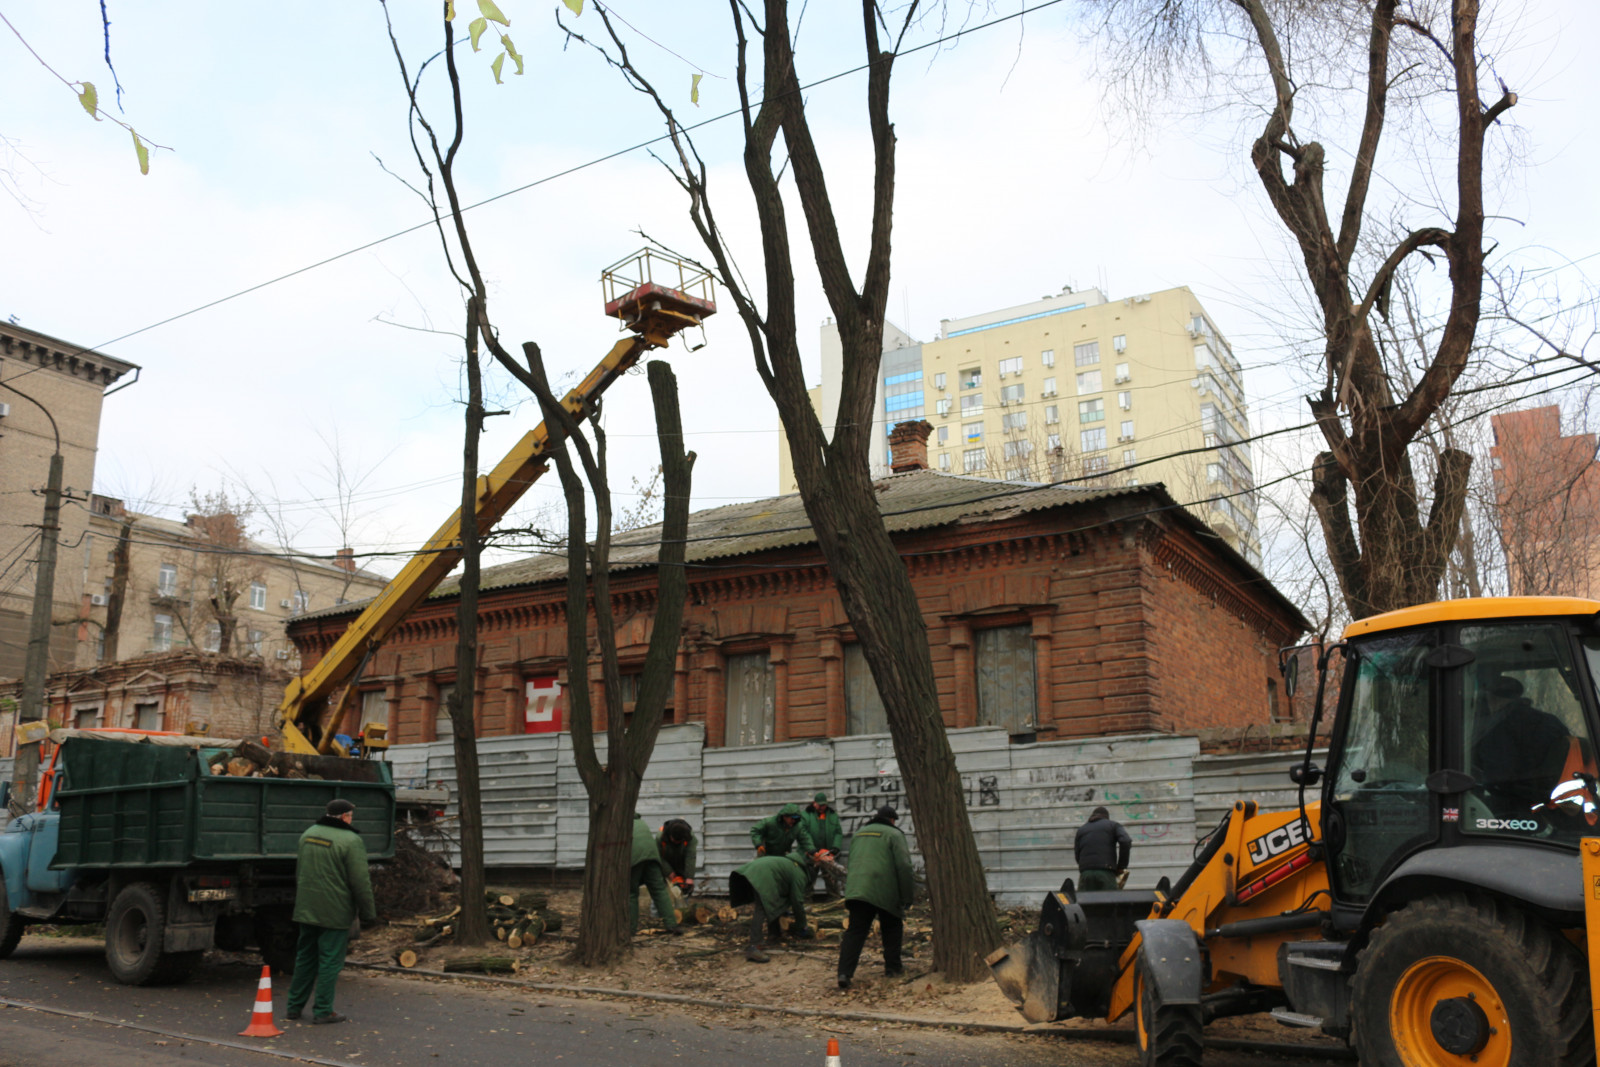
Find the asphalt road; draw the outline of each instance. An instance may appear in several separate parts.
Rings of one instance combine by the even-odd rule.
[[[618,1064],[692,1064],[718,1067],[819,1067],[829,1036],[839,1039],[843,1067],[1134,1067],[1138,1058],[1130,1046],[1029,1035],[961,1034],[915,1028],[678,1008],[674,1006],[566,997],[478,984],[347,971],[340,982],[338,1006],[352,1021],[329,1027],[290,1022],[282,1018],[287,987],[275,988],[276,1018],[285,1035],[268,1040],[237,1037],[248,1021],[260,968],[237,962],[210,962],[186,985],[161,988],[125,988],[109,978],[100,946],[80,940],[27,937],[12,958],[0,963],[0,1000],[89,1015],[91,1019],[14,1006],[0,1007],[0,1067],[50,1065],[148,1067],[205,1064],[221,1067],[267,1067],[274,1062],[433,1067],[437,1065],[553,1063],[583,1067]],[[1328,1061],[1217,1051],[1207,1055],[1207,1067],[1326,1067]]]

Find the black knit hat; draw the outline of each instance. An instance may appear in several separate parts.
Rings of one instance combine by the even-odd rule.
[[[344,799],[334,799],[329,802],[326,807],[326,811],[327,815],[335,817],[354,812],[355,808],[354,804],[348,800]]]
[[[893,822],[898,820],[899,816],[895,808],[888,805],[878,808],[874,816],[878,819]]]

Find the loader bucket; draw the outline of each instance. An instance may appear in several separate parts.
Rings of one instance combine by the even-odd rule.
[[[1046,1022],[1078,1017],[1104,1017],[1117,976],[1119,959],[1136,932],[1134,922],[1149,916],[1156,895],[1148,891],[1111,891],[1074,894],[1069,883],[1047,897],[1041,908],[1039,927],[1023,941],[999,949],[986,959],[1002,992],[1029,1022]]]

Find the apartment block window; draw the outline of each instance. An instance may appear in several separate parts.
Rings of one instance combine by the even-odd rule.
[[[1137,454],[1136,449],[1125,449],[1122,453],[1122,463],[1124,467],[1131,466],[1137,462]]]
[[[1080,367],[1093,365],[1099,363],[1099,345],[1097,340],[1078,344],[1074,346],[1074,359],[1075,365]]]
[[[1061,435],[1054,433],[1048,435],[1047,440],[1047,448],[1051,451],[1055,451],[1061,448]]]
[[[1123,410],[1131,410],[1132,402],[1132,398],[1131,391],[1120,391],[1118,394],[1118,405]]]
[[[159,702],[136,702],[134,708],[132,727],[137,730],[158,731],[163,728],[163,717]]]
[[[1053,349],[1046,349],[1041,352],[1041,361],[1043,367],[1050,368],[1055,366],[1055,354]]]
[[[259,656],[262,654],[262,645],[265,635],[263,631],[251,629],[247,633],[247,638],[246,647],[249,654]]]
[[[948,452],[940,452],[938,458],[938,469],[944,472],[948,472],[952,469],[950,456]]]
[[[936,389],[943,390],[946,388],[947,376],[945,372],[939,372],[934,375],[934,384]]]
[[[1078,417],[1080,424],[1086,424],[1104,421],[1105,414],[1103,397],[1091,400],[1078,402]]]
[[[256,610],[265,610],[267,590],[265,584],[260,582],[252,582],[250,587],[249,608]]]
[[[979,725],[1000,725],[1013,735],[1031,735],[1036,728],[1036,718],[1034,641],[1030,624],[980,630],[975,636],[975,666]]]
[[[958,371],[958,379],[962,390],[980,388],[982,384],[981,368],[970,368]]]
[[[1130,363],[1117,363],[1115,366],[1115,377],[1118,383],[1125,383],[1131,381]]]
[[[965,473],[973,473],[985,471],[987,467],[987,454],[985,449],[980,448],[976,449],[968,449],[963,452],[963,468]]]
[[[1097,474],[1104,473],[1109,467],[1108,457],[1104,453],[1085,457],[1083,467],[1085,474]]]
[[[297,589],[292,596],[291,613],[297,616],[307,612],[309,605],[309,595],[306,591]]]
[[[1020,460],[1025,460],[1031,455],[1032,443],[1024,439],[1015,441],[1008,441],[1004,443],[1004,454],[1007,461],[1014,462]]]
[[[844,655],[845,695],[847,714],[847,732],[852,735],[888,733],[887,715],[876,685],[859,645],[852,643],[845,645]]]
[[[96,628],[95,633],[95,656],[96,662],[103,662],[105,657],[105,633],[103,628]]]
[[[1057,405],[1047,405],[1044,410],[1044,420],[1046,424],[1055,424],[1059,423],[1059,409]]]
[[[1114,351],[1119,354],[1125,352],[1127,347],[1127,340],[1124,334],[1114,335],[1112,342]]]
[[[1207,479],[1208,483],[1219,483],[1223,481],[1223,474],[1222,465],[1218,463],[1207,463]]]
[[[1102,391],[1102,377],[1100,371],[1090,371],[1076,374],[1077,393],[1081,395],[1089,393],[1096,393]]]
[[[1121,439],[1125,441],[1131,440],[1135,437],[1133,420],[1121,420],[1120,435]]]
[[[1086,453],[1105,449],[1107,445],[1107,430],[1103,427],[1089,429],[1080,430],[1080,451]]]
[[[174,597],[177,593],[177,565],[169,563],[162,563],[159,568],[157,590],[159,596],[166,597]]]
[[[1001,403],[1006,405],[1020,403],[1025,399],[1025,386],[1021,384],[1003,386],[1000,391]]]
[[[983,399],[981,393],[962,397],[960,410],[963,418],[982,413],[983,407]]]
[[[936,414],[942,417],[948,416],[952,409],[952,401],[948,398],[941,398],[936,401]]]
[[[766,651],[727,656],[726,683],[727,701],[725,725],[727,746],[737,746],[769,743],[773,741],[775,728],[775,673]]]
[[[220,651],[222,630],[220,623],[214,621],[208,625],[204,642],[204,651],[215,653]]]
[[[1057,392],[1056,378],[1052,376],[1044,379],[1043,384],[1042,395],[1045,397],[1055,396]]]
[[[998,367],[1000,376],[1004,377],[1010,375],[1021,375],[1023,368],[1023,357],[1014,357],[999,361]]]
[[[969,443],[976,443],[982,440],[984,426],[984,422],[973,422],[975,423],[964,424],[962,428],[962,435],[964,440]]]
[[[1002,429],[1007,433],[1026,431],[1028,426],[1028,415],[1026,411],[1005,413],[1002,417]]]
[[[154,618],[151,645],[153,650],[160,652],[170,650],[172,643],[172,636],[173,620],[171,614],[157,613]]]
[[[937,430],[937,444],[942,446],[948,443],[949,429],[948,425],[940,425]]]
[[[91,729],[99,726],[100,711],[99,707],[75,708],[74,724],[77,729]]]

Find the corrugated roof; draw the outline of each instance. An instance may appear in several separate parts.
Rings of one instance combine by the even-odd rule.
[[[1156,506],[1200,529],[1206,526],[1175,503],[1160,483],[1119,487],[1084,488],[1023,482],[1007,482],[928,470],[889,475],[875,482],[879,507],[891,535],[962,523],[998,522],[1028,513],[1142,493],[1156,496]],[[816,543],[816,538],[798,493],[699,511],[689,517],[687,561],[706,562]],[[481,570],[481,592],[565,579],[567,563],[565,554],[542,554]],[[658,561],[660,524],[614,535],[610,560],[613,573],[654,564]],[[1299,613],[1245,560],[1218,538],[1212,543],[1275,596],[1298,619]],[[300,619],[334,617],[360,610],[366,601],[306,613]],[[459,578],[453,577],[443,581],[428,599],[449,598],[459,593]]]

